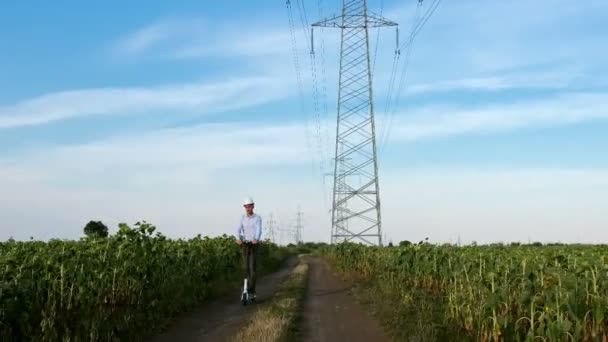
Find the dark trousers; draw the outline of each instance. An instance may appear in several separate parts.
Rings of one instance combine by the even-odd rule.
[[[242,263],[243,267],[244,277],[248,279],[248,292],[255,293],[256,287],[256,272],[257,264],[256,266],[257,252],[257,245],[249,244],[242,244]]]

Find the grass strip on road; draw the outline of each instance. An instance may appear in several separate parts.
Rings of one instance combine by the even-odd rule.
[[[280,287],[276,294],[272,298],[269,303],[261,305],[259,309],[254,313],[246,326],[235,337],[233,341],[237,342],[242,341],[252,342],[263,341],[287,341],[293,339],[296,324],[305,293],[308,275],[308,264],[305,263],[300,256],[299,264],[295,267],[288,277]]]

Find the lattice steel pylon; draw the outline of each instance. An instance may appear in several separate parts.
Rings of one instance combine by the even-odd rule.
[[[312,25],[311,36],[314,37],[314,27],[329,27],[341,29],[340,62],[334,173],[331,244],[357,239],[371,245],[382,245],[382,227],[376,146],[376,137],[369,46],[369,28],[398,25],[368,10],[366,0],[342,0],[342,15],[325,19]],[[314,42],[311,37],[312,50],[314,55]]]

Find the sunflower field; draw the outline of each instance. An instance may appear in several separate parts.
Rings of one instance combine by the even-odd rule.
[[[147,223],[137,223],[134,228],[122,223],[119,232],[111,237],[73,241],[52,240],[48,242],[29,241],[25,242],[11,241],[0,243],[0,341],[99,341],[137,340],[147,333],[161,326],[170,318],[189,309],[210,297],[216,288],[230,284],[240,276],[240,249],[232,237],[203,238],[199,237],[187,240],[171,240],[158,233],[154,234],[155,227]],[[265,242],[260,248],[260,271],[277,268],[287,254],[285,249]]]
[[[432,323],[456,327],[461,335],[476,341],[607,341],[608,329],[608,247],[589,245],[514,245],[466,246],[420,244],[397,247],[370,247],[347,243],[327,248],[322,251],[340,271],[355,274],[360,280],[382,285],[397,294],[395,306],[405,305],[415,291],[421,289],[442,301],[441,321]]]

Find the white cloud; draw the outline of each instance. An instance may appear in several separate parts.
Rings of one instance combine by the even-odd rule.
[[[251,57],[258,56],[266,57],[271,56],[287,58],[290,51],[290,37],[288,32],[274,31],[258,31],[254,32],[249,30],[245,31],[227,33],[223,32],[221,35],[210,42],[197,40],[177,47],[166,55],[178,59],[188,59],[204,57],[225,57],[236,56],[240,57],[245,56]]]
[[[205,34],[205,31],[208,27],[202,18],[179,18],[171,17],[154,22],[127,34],[117,39],[112,45],[112,50],[116,53],[124,56],[137,55],[148,52],[156,48],[171,45],[195,38]]]
[[[0,213],[5,234],[16,236],[78,236],[85,221],[94,217],[104,218],[111,224],[147,219],[159,225],[170,236],[231,233],[238,209],[231,205],[245,194],[254,194],[264,205],[261,210],[266,214],[272,210],[287,222],[299,203],[309,219],[305,233],[307,239],[325,240],[328,236],[328,199],[320,183],[319,172],[311,163],[314,157],[305,145],[304,128],[299,123],[269,125],[244,123],[206,125],[161,131],[74,146],[55,147],[27,153],[0,163]],[[429,236],[435,241],[455,241],[459,233],[464,241],[527,240],[547,240],[548,226],[563,233],[552,234],[552,238],[573,241],[577,239],[608,239],[599,228],[604,224],[600,197],[608,187],[608,171],[547,169],[501,170],[443,169],[439,172],[435,170],[383,170],[382,184],[385,227],[388,238],[417,240]],[[541,101],[483,107],[471,110],[433,107],[398,119],[391,141],[399,143],[463,134],[481,134],[524,127],[548,125],[607,118],[605,94],[572,94]],[[578,223],[582,238],[568,231]],[[44,231],[50,226],[66,227],[59,231]]]
[[[65,91],[47,94],[8,106],[0,107],[0,129],[6,128],[40,124],[82,116],[99,115],[132,115],[151,112],[166,111],[195,111],[207,114],[237,109],[269,102],[290,95],[289,80],[266,76],[259,77],[245,77],[216,82],[205,82],[158,86],[157,87],[105,88]]]
[[[192,236],[198,233],[212,235],[232,232],[241,208],[234,204],[246,194],[253,194],[262,203],[261,208],[269,208],[268,203],[274,201],[277,210],[282,210],[285,218],[288,212],[287,203],[306,205],[309,200],[314,200],[314,185],[301,189],[303,169],[312,163],[304,142],[304,129],[299,125],[263,126],[247,123],[200,126],[152,132],[136,136],[75,146],[56,147],[29,153],[0,163],[0,195],[1,237],[6,239],[10,235],[23,238],[33,235],[39,238],[62,237],[73,238],[79,236],[82,225],[90,219],[98,218],[115,227],[118,222],[131,222],[146,219],[159,225],[164,233],[173,236]],[[264,184],[271,184],[276,197],[270,197]],[[48,227],[58,227],[52,231],[47,231]]]
[[[599,78],[593,71],[593,67],[606,68],[601,64],[608,54],[602,31],[598,25],[608,13],[608,6],[600,1],[579,3],[563,0],[545,0],[532,2],[524,0],[518,0],[502,2],[467,0],[456,2],[443,1],[414,41],[408,79],[418,83],[429,83],[446,79],[475,78],[479,76],[517,70],[526,72],[549,66],[568,69],[574,66],[589,68],[585,70],[589,79]],[[386,16],[400,22],[402,41],[406,41],[415,11],[415,1],[406,5],[398,4],[386,11]],[[386,47],[379,51],[390,51],[394,43],[391,36],[382,39]],[[432,3],[423,2],[423,11]]]
[[[133,223],[144,218],[158,225],[169,236],[192,236],[198,233],[213,235],[232,232],[241,209],[236,203],[246,194],[252,194],[262,203],[261,208],[269,208],[268,203],[274,201],[278,210],[284,209],[283,216],[287,217],[287,203],[293,202],[293,209],[299,203],[306,205],[314,196],[310,194],[316,187],[300,188],[303,169],[311,164],[311,157],[304,143],[304,129],[299,125],[265,126],[247,123],[216,124],[166,130],[75,146],[56,147],[33,151],[0,163],[0,216],[4,218],[0,224],[0,238],[16,237],[26,238],[32,235],[38,238],[73,238],[80,235],[83,224],[90,219],[101,219],[113,227],[119,222]],[[272,184],[272,192],[279,197],[270,198],[264,184]]]
[[[406,94],[411,95],[415,95],[423,93],[442,92],[457,90],[488,91],[496,91],[516,89],[566,89],[581,76],[581,71],[574,68],[565,69],[561,68],[560,69],[552,70],[545,72],[532,71],[527,73],[520,73],[516,74],[502,73],[491,76],[459,79],[445,80],[428,83],[413,84],[405,89]]]
[[[146,55],[174,59],[192,59],[204,57],[228,57],[235,56],[239,57],[268,56],[287,56],[290,52],[290,35],[289,31],[278,29],[268,29],[272,26],[268,22],[250,25],[247,30],[235,29],[234,23],[228,23],[200,17],[176,18],[171,18],[162,19],[126,34],[122,37],[118,38],[112,46],[114,53],[119,56],[141,56]]]
[[[270,167],[274,165],[299,165],[311,162],[311,157],[305,144],[304,127],[295,124],[289,125],[266,126],[248,123],[236,123],[232,124],[213,124],[148,132],[137,135],[79,145],[70,145],[31,151],[0,164],[5,171],[18,177],[5,177],[16,179],[25,177],[24,181],[38,181],[64,188],[106,188],[110,186],[117,189],[143,189],[155,183],[162,188],[178,187],[185,188],[195,179],[197,183],[206,179],[209,173],[218,170],[232,170],[263,165]],[[35,170],[44,170],[41,174]]]
[[[136,135],[97,141],[80,145],[68,145],[29,151],[13,159],[13,163],[25,165],[30,170],[57,170],[62,174],[71,170],[77,172],[104,172],[109,169],[179,168],[190,167],[210,170],[265,165],[302,165],[318,158],[315,134],[301,122],[254,123],[245,120],[244,122],[211,124],[140,133]],[[473,107],[447,105],[423,107],[411,112],[404,112],[396,116],[390,130],[389,142],[399,144],[460,135],[502,133],[528,127],[546,127],[588,121],[608,119],[608,95],[604,93],[566,93],[539,100],[532,100]],[[333,144],[335,122],[331,120],[320,122],[326,136],[321,137],[325,154],[333,153],[333,149],[324,146]],[[386,116],[381,116],[377,125],[379,141],[385,132],[388,121]]]
[[[316,136],[307,136],[311,145],[307,146],[306,127],[301,122],[268,124],[247,122],[211,124],[141,133],[137,135],[93,142],[74,146],[69,145],[32,151],[18,157],[17,162],[24,162],[33,170],[70,168],[77,163],[79,172],[86,172],[117,168],[160,168],[169,166],[178,168],[192,166],[207,169],[238,168],[250,165],[274,165],[303,164],[319,157],[316,153]],[[485,134],[505,132],[527,127],[542,127],[588,121],[608,119],[608,95],[601,93],[574,93],[550,97],[540,100],[532,100],[476,107],[430,106],[397,115],[391,128],[389,141],[393,143],[403,143],[468,134]],[[321,121],[322,127],[327,127],[327,137],[321,137],[323,143],[332,144],[334,121]],[[377,126],[380,140],[388,122],[386,117],[381,117]],[[324,148],[324,153],[332,153],[333,149]]]
[[[471,108],[449,105],[428,107],[414,110],[410,113],[406,112],[395,117],[393,126],[389,128],[390,134],[390,140],[398,142],[419,140],[468,134],[483,134],[504,132],[534,126],[538,127],[568,124],[587,121],[608,119],[608,93],[566,93],[539,100],[522,100],[509,103],[502,103]],[[380,136],[383,135],[390,118],[383,116],[379,125]]]

